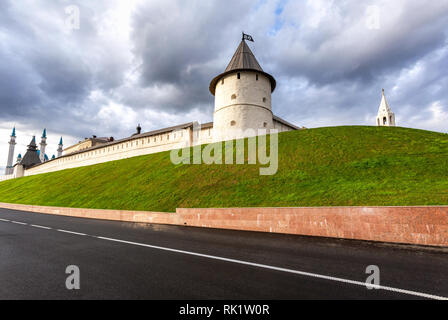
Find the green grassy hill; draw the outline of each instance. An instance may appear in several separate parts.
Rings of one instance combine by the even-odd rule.
[[[168,151],[150,155],[1,182],[0,187],[0,202],[58,206],[137,210],[173,211],[178,207],[316,206],[403,205],[448,205],[448,134],[403,128],[389,128],[350,126],[312,129],[279,134],[279,166],[277,174],[270,176],[259,176],[259,165],[172,165]]]

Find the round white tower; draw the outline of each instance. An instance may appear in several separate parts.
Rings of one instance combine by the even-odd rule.
[[[257,133],[257,129],[274,129],[271,102],[271,93],[274,91],[276,84],[274,77],[269,74],[264,72],[248,46],[243,39],[240,44],[225,71],[212,80],[209,87],[210,91],[215,97],[215,106],[213,130],[213,141],[220,141],[249,136]],[[248,129],[253,130],[252,133]]]

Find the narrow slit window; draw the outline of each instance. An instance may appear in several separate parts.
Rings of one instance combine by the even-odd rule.
[[[237,73],[237,79],[240,79],[240,73]]]

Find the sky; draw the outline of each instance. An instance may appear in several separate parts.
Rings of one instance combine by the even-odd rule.
[[[33,135],[41,137],[43,128],[48,128],[47,155],[56,154],[57,144],[62,135],[65,147],[92,135],[122,138],[133,134],[138,123],[147,131],[192,121],[207,122],[213,120],[214,98],[207,89],[211,79],[225,69],[240,41],[242,31],[251,35],[255,41],[249,45],[263,69],[277,79],[277,87],[272,97],[273,113],[288,121],[307,128],[342,125],[374,125],[383,87],[399,126],[448,132],[448,0],[429,1],[417,0],[372,1],[290,0],[215,0],[77,0],[0,0],[0,173],[6,164],[9,136],[15,125],[17,133],[16,155],[24,152]]]

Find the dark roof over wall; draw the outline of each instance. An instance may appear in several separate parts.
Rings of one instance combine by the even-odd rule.
[[[91,141],[92,142],[92,146],[103,143],[103,144],[108,142],[110,138],[106,137],[93,137],[91,138],[86,138],[83,140],[73,145],[66,147],[63,151],[68,150],[77,146],[87,141]],[[60,144],[62,145],[62,138],[61,136]]]
[[[201,129],[212,128],[213,126],[213,122],[207,122],[209,123],[205,123],[201,124]]]
[[[239,71],[253,71],[258,72],[266,76],[270,80],[271,84],[271,91],[274,92],[276,85],[276,81],[273,76],[263,71],[263,70],[252,52],[246,42],[242,40],[231,60],[224,72],[213,79],[210,84],[209,89],[212,94],[215,95],[216,86],[219,80],[226,75],[232,73]]]
[[[183,124],[179,125],[165,128],[151,131],[136,135],[133,135],[130,137],[118,140],[115,140],[110,142],[97,145],[90,148],[79,150],[48,161],[47,162],[55,161],[62,158],[69,157],[80,154],[100,149],[104,148],[125,142],[132,141],[141,138],[148,137],[160,134],[171,132],[178,130],[185,129],[193,126],[193,122]]]
[[[281,123],[286,126],[288,126],[296,130],[298,130],[303,129],[299,127],[279,117],[274,115],[273,118],[273,120]]]

